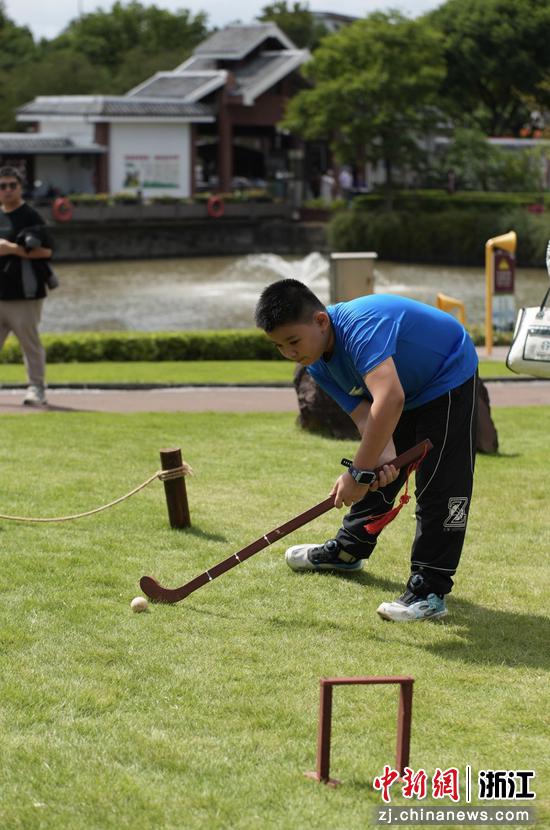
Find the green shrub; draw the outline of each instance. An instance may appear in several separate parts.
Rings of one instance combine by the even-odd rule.
[[[388,210],[368,211],[356,209],[333,216],[328,228],[328,240],[333,251],[375,251],[381,259],[396,261],[435,263],[455,265],[484,265],[485,241],[514,229],[518,235],[518,265],[542,267],[544,259],[549,230],[544,215],[535,215],[519,209],[502,212],[491,212],[483,210],[444,210],[439,213]]]
[[[307,209],[324,210],[334,212],[342,210],[347,208],[348,204],[345,199],[336,199],[329,201],[319,197],[320,198],[313,198],[304,200],[302,207]]]
[[[130,191],[127,192],[123,191],[114,194],[112,198],[115,204],[141,204],[142,198],[140,194],[136,192]]]
[[[262,332],[254,330],[236,330],[232,331],[135,333],[48,333],[41,335],[46,351],[48,363],[134,362],[233,360],[283,360]],[[19,364],[23,362],[19,342],[10,335],[0,353],[0,364]],[[483,345],[485,337],[484,326],[474,326],[467,327],[476,345]],[[493,341],[495,345],[510,345],[512,337],[512,332],[495,332]]]
[[[70,201],[76,206],[80,205],[85,206],[98,206],[110,204],[110,195],[106,193],[82,193],[80,194],[71,194],[69,197]]]
[[[473,341],[476,346],[483,346],[485,343],[485,328],[481,325],[467,325],[466,327]],[[509,331],[501,331],[493,330],[493,345],[498,346],[510,346],[513,338],[513,332]]]
[[[146,199],[146,204],[171,205],[183,204],[190,203],[191,200],[170,195],[166,194],[164,195],[156,196]]]
[[[224,330],[218,331],[199,331],[143,333],[138,332],[102,333],[89,332],[81,333],[47,333],[42,336],[48,363],[92,362],[107,361],[179,361],[214,360],[266,360],[283,359],[260,330]],[[0,363],[22,363],[22,356],[18,341],[10,337],[0,353]]]
[[[218,197],[227,203],[271,202],[273,201],[273,198],[266,189],[257,188],[251,189],[235,190],[231,192],[219,192],[207,191],[194,194],[193,201],[197,203],[205,203],[212,197]]]
[[[460,191],[452,195],[443,190],[433,190],[418,190],[396,191],[393,195],[392,208],[399,211],[439,212],[446,210],[504,211],[520,207],[526,208],[531,205],[540,205],[550,210],[550,193],[530,192],[502,192]],[[352,203],[354,210],[361,210],[376,211],[384,208],[386,193],[376,191],[365,195],[356,196]]]

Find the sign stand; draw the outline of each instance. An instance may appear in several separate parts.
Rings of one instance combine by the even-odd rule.
[[[485,249],[486,296],[485,335],[486,353],[489,357],[492,353],[493,341],[493,330],[495,326],[501,330],[513,329],[515,320],[515,300],[514,293],[515,271],[515,254],[517,242],[517,236],[515,231],[511,231],[505,234],[486,240]]]

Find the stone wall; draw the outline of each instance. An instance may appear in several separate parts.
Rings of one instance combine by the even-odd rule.
[[[203,216],[174,215],[174,209],[170,207],[164,215],[147,215],[137,206],[124,206],[102,209],[92,208],[93,213],[89,216],[83,213],[83,209],[75,210],[73,218],[67,222],[55,222],[46,211],[38,208],[51,225],[56,244],[55,261],[98,261],[124,259],[142,259],[170,257],[242,255],[265,252],[283,255],[306,255],[313,251],[328,252],[325,224],[294,221],[287,211],[269,211],[272,205],[259,206],[228,205],[224,217],[217,219],[209,218],[203,207]]]

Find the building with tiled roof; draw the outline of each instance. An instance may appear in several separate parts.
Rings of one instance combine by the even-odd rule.
[[[287,101],[303,84],[299,69],[310,56],[308,50],[299,50],[273,22],[253,25],[233,25],[214,33],[197,47],[192,56],[171,72],[159,72],[121,96],[39,96],[18,109],[17,120],[35,132],[18,134],[20,143],[0,140],[0,155],[4,163],[16,159],[25,163],[28,179],[37,179],[62,192],[141,190],[147,197],[165,193],[185,197],[201,187],[227,191],[241,183],[257,184],[274,179],[287,169],[294,140],[277,129]],[[46,150],[46,135],[72,143],[73,151],[59,147],[59,158],[55,161],[55,149]],[[81,159],[80,172],[62,162],[70,154]]]

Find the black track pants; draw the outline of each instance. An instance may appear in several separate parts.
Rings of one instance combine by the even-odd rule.
[[[475,437],[477,418],[477,374],[462,385],[423,406],[403,412],[393,436],[398,454],[424,439],[429,438],[433,445],[416,474],[416,532],[411,551],[411,573],[421,572],[430,590],[440,594],[450,593],[463,546],[472,492],[476,442]],[[371,517],[385,513],[392,508],[406,477],[406,471],[402,470],[397,480],[383,489],[367,493],[366,497],[352,506],[335,538],[344,550],[360,558],[370,558],[377,541],[377,534],[369,534],[364,527]]]

